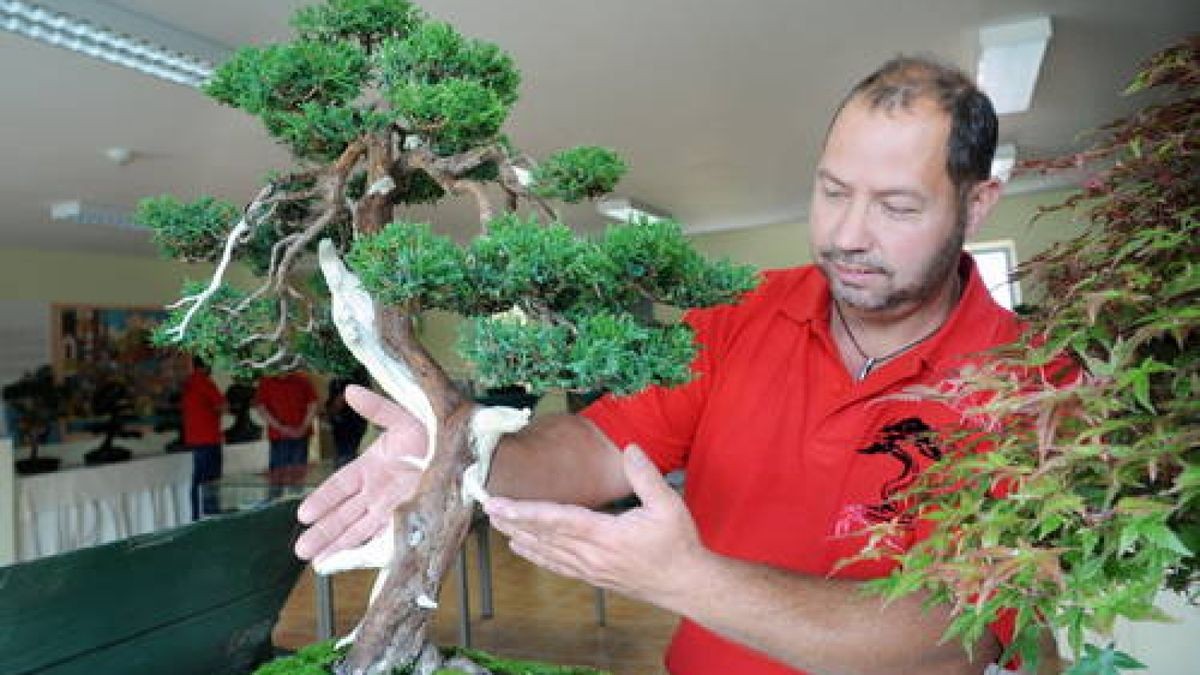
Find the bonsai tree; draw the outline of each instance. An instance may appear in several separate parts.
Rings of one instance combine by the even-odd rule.
[[[560,220],[552,203],[593,199],[611,191],[626,169],[623,160],[606,148],[583,146],[560,151],[540,163],[519,150],[500,131],[517,97],[519,74],[509,56],[493,45],[466,37],[403,0],[331,0],[293,15],[294,42],[241,49],[217,71],[204,90],[218,101],[259,117],[269,135],[290,149],[298,166],[268,177],[244,209],[207,196],[187,203],[166,195],[142,201],[137,212],[167,256],[217,263],[212,280],[188,285],[156,340],[191,351],[238,378],[297,367],[346,374],[358,359],[384,390],[423,421],[429,436],[421,487],[412,504],[396,513],[376,563],[389,567],[340,670],[362,674],[411,665],[419,674],[437,671],[445,658],[426,639],[438,588],[468,530],[475,498],[481,495],[491,448],[501,432],[518,428],[529,414],[502,408],[482,408],[458,390],[419,340],[414,319],[428,309],[446,310],[466,317],[460,350],[483,387],[519,385],[530,392],[607,390],[619,394],[687,380],[694,349],[690,328],[638,318],[629,309],[647,301],[684,308],[732,301],[755,283],[749,269],[705,261],[689,247],[677,223],[649,221],[611,227],[600,236],[581,237]],[[479,235],[461,244],[424,224],[395,217],[405,207],[459,196],[477,206]],[[261,285],[247,291],[223,282],[227,268],[237,259],[262,277]],[[324,279],[304,275],[317,251]]]
[[[253,404],[255,389],[252,382],[233,382],[226,388],[225,395],[229,410],[234,419],[230,426],[223,431],[225,443],[232,444],[256,441],[262,438],[262,427],[254,422],[250,415]]]
[[[133,455],[129,449],[114,444],[116,438],[137,438],[142,435],[140,431],[126,428],[127,424],[136,418],[128,388],[120,379],[113,377],[102,383],[92,395],[92,409],[103,419],[89,425],[89,431],[103,435],[103,440],[100,446],[85,454],[85,463],[89,465],[128,461]]]
[[[971,645],[1003,611],[1015,616],[1016,638],[1011,651],[1036,665],[1039,633],[1046,627],[1064,632],[1075,662],[1072,673],[1112,673],[1141,664],[1109,643],[1091,644],[1087,636],[1108,634],[1118,616],[1137,621],[1163,619],[1154,598],[1164,586],[1196,598],[1200,567],[1200,186],[1200,36],[1154,55],[1129,88],[1128,94],[1155,88],[1162,94],[1137,114],[1103,128],[1092,148],[1069,157],[1033,162],[1026,169],[1047,171],[1080,166],[1093,172],[1083,189],[1045,212],[1070,211],[1088,223],[1083,234],[1034,258],[1019,271],[1040,290],[1041,304],[1029,310],[1024,338],[930,394],[959,408],[969,426],[989,431],[959,434],[961,451],[933,468],[910,495],[929,505],[918,514],[936,521],[935,533],[901,557],[900,571],[874,585],[890,597],[926,588],[934,600],[954,604],[957,615],[947,634]],[[1075,362],[1076,372],[1060,372],[1063,355]],[[876,543],[886,542],[890,527],[878,530]],[[888,555],[882,544],[873,553]]]
[[[25,373],[20,379],[2,388],[3,401],[12,408],[14,425],[13,435],[16,443],[29,443],[30,457],[17,461],[15,465],[18,473],[31,474],[50,472],[58,469],[61,461],[57,458],[38,456],[39,447],[62,413],[65,396],[61,386],[56,383],[52,367],[45,364],[34,371]]]

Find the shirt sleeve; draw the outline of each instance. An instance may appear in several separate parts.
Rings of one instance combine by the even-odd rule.
[[[692,379],[687,383],[673,387],[651,386],[640,392],[629,396],[605,395],[580,413],[597,427],[621,450],[632,443],[638,445],[663,473],[685,468],[693,440],[713,390],[722,353],[727,347],[733,315],[744,305],[744,301],[735,307],[727,305],[688,311],[682,320],[693,329],[697,352],[691,364]]]

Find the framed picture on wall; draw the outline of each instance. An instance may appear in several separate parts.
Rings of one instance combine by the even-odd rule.
[[[189,360],[180,353],[155,347],[149,342],[153,329],[168,317],[162,308],[55,304],[51,310],[51,356],[56,378],[66,387],[67,397],[65,408],[68,430],[85,432],[88,424],[111,413],[114,397],[119,397],[122,410],[136,425],[152,428],[160,412],[172,408],[172,397],[178,393],[189,370]]]

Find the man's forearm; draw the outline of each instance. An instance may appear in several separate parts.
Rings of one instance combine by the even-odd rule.
[[[782,662],[815,674],[921,673],[927,675],[968,673],[978,675],[999,655],[999,646],[990,635],[975,647],[973,663],[956,640],[938,644],[950,618],[946,607],[922,608],[920,596],[910,596],[886,604],[878,597],[861,593],[860,583],[809,576],[705,552],[678,572],[681,583],[649,600],[730,639],[765,653]]]
[[[632,493],[623,473],[619,450],[587,420],[577,415],[559,414],[540,418],[518,433],[505,436],[495,451],[487,484],[488,491],[497,496],[542,500],[590,506],[598,506]]]

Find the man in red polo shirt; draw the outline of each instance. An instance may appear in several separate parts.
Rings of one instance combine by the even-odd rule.
[[[221,416],[225,408],[224,397],[211,378],[209,366],[200,358],[194,356],[192,370],[183,386],[181,397],[182,439],[184,446],[193,453],[193,474],[191,496],[193,519],[198,518],[202,511],[199,496],[200,485],[220,478],[222,471],[222,445]],[[204,512],[215,512],[215,503],[206,499]]]
[[[486,510],[517,553],[550,570],[666,608],[684,618],[665,660],[675,674],[754,675],[808,673],[981,673],[1001,652],[997,636],[981,638],[970,657],[955,641],[939,642],[950,620],[948,607],[923,608],[920,594],[888,603],[860,592],[860,581],[888,573],[886,563],[867,562],[836,569],[836,562],[861,550],[863,525],[905,517],[894,497],[943,452],[929,434],[957,417],[938,404],[893,395],[915,384],[936,384],[967,356],[1016,337],[1016,319],[992,301],[962,243],[981,226],[1000,195],[1000,184],[989,175],[998,125],[991,104],[964,73],[928,60],[897,58],[855,86],[843,102],[828,133],[812,190],[810,245],[816,265],[768,273],[759,287],[736,305],[691,312],[687,317],[701,346],[692,383],[670,389],[655,387],[629,398],[603,398],[580,415],[548,416],[500,443],[492,466]],[[412,473],[379,471],[375,464],[421,453],[422,434],[406,412],[360,389],[348,394],[364,415],[396,431],[384,436],[385,452],[363,454],[336,486],[318,491],[300,508],[302,522],[320,522],[296,543],[299,556],[322,557],[382,528],[389,507],[404,502],[417,482]],[[643,505],[616,517],[579,508],[606,502],[635,491]],[[684,498],[672,491],[660,474],[677,468],[688,471]],[[362,513],[369,502],[377,506],[368,523],[358,518],[351,538],[343,514]]]
[[[268,469],[307,464],[308,459],[309,441],[312,430],[312,424],[318,409],[318,395],[307,375],[299,370],[278,375],[260,377],[254,400],[257,411],[268,427],[269,453]]]

